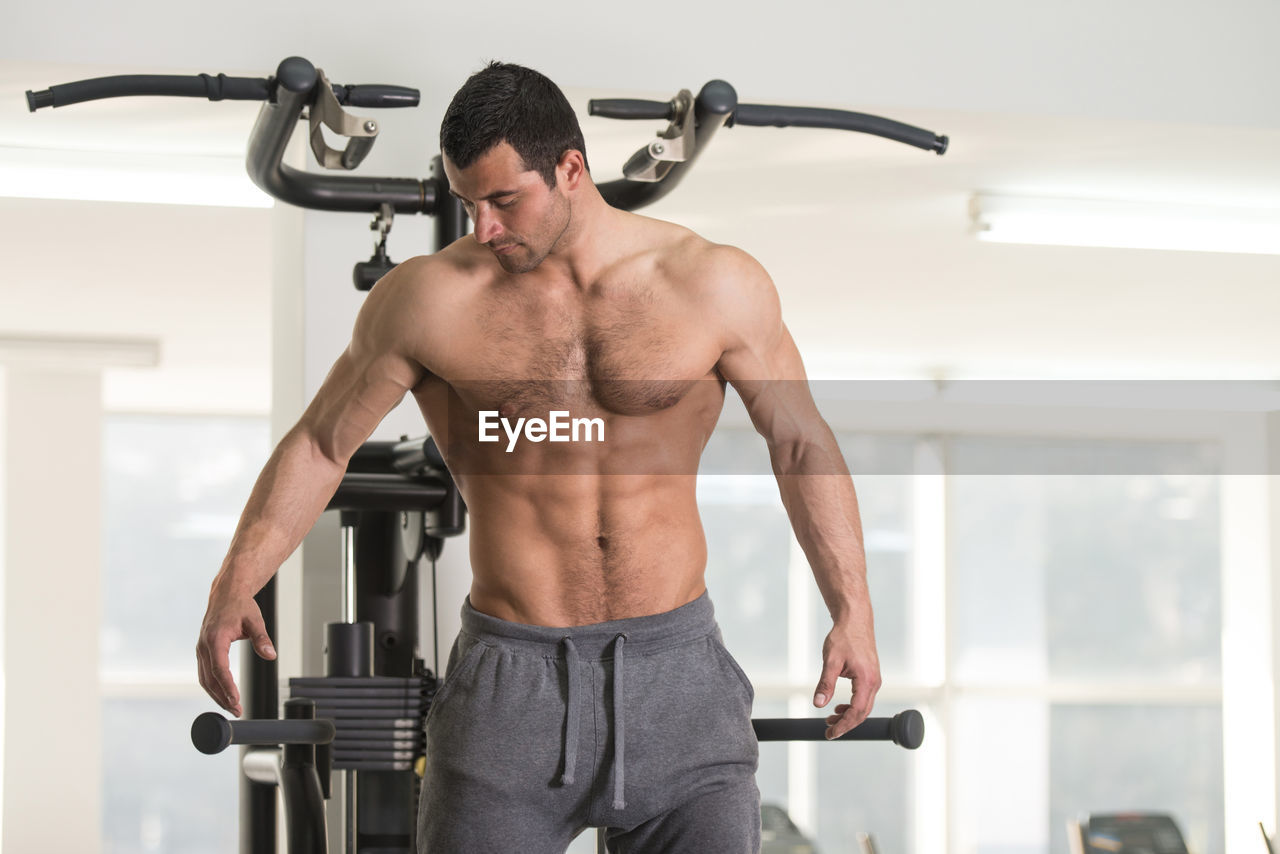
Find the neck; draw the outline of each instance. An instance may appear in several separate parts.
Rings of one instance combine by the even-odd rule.
[[[605,259],[615,242],[612,238],[616,228],[618,211],[610,206],[603,198],[594,184],[588,180],[573,196],[570,220],[556,247],[544,260],[541,266],[553,274],[565,276],[580,287],[588,286],[605,263]]]

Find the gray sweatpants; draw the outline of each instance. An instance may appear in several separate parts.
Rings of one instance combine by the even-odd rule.
[[[527,626],[492,618],[464,604],[461,631],[450,653],[446,679],[435,698],[427,720],[426,767],[418,820],[419,854],[506,854],[562,854],[575,836],[588,827],[605,827],[609,850],[621,854],[754,854],[760,847],[760,804],[755,778],[759,749],[749,720],[754,689],[725,648],[706,594],[681,608],[658,615],[569,628]]]

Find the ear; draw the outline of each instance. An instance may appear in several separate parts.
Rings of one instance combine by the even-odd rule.
[[[568,149],[561,156],[557,164],[558,180],[562,182],[566,190],[573,191],[577,190],[587,173],[585,161],[581,152],[576,149]]]

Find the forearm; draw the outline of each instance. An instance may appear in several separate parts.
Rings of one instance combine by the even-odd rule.
[[[853,689],[849,702],[835,707],[834,713],[826,718],[828,738],[837,738],[862,722],[870,714],[882,680],[874,638],[874,619],[866,577],[866,561],[855,489],[833,435],[823,422],[820,429],[806,430],[804,441],[791,443],[772,455],[782,497],[798,540],[805,552],[834,623],[823,644],[823,670],[814,694],[814,706],[825,707],[835,695],[838,678],[849,678]]]
[[[863,536],[855,488],[834,438],[827,429],[818,438],[790,443],[771,448],[771,457],[782,500],[797,538],[810,564],[817,584],[834,622],[840,623],[850,619],[861,622],[871,619],[870,600],[866,577],[866,563]]]
[[[213,583],[213,588],[237,595],[255,595],[299,545],[324,509],[340,483],[345,467],[327,457],[305,431],[295,426],[277,446],[258,478],[245,507],[223,564]]]

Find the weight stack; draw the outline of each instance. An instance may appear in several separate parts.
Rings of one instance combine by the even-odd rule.
[[[334,770],[412,770],[416,760],[425,754],[424,721],[429,708],[435,680],[428,675],[406,678],[382,677],[323,677],[290,679],[290,696],[312,699],[316,705],[316,717],[334,720],[336,735],[332,746]]]
[[[352,623],[332,623],[327,626],[326,676],[290,678],[289,683],[291,697],[312,699],[316,705],[315,717],[334,720],[336,735],[332,746],[333,770],[378,771],[410,771],[425,753],[425,720],[436,686],[436,679],[430,671],[411,677],[373,676],[373,624],[368,622]]]

